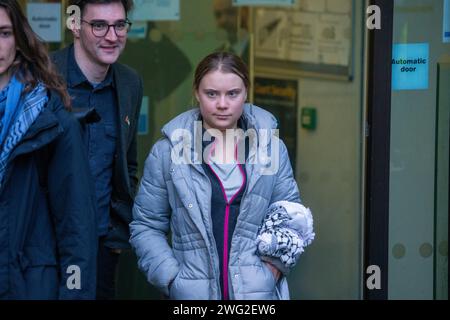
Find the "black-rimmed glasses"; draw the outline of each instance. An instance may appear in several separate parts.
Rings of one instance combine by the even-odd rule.
[[[93,35],[97,37],[103,37],[107,35],[111,26],[114,30],[117,37],[122,37],[126,35],[129,31],[131,27],[132,23],[127,19],[128,20],[119,21],[114,24],[109,25],[109,24],[104,21],[93,21],[89,22],[84,20],[81,20],[81,21],[90,25]]]

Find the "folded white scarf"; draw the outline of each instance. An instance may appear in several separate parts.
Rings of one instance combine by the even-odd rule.
[[[287,201],[278,201],[269,206],[266,216],[258,234],[257,241],[257,252],[263,259],[272,263],[284,273],[287,273],[289,269],[295,266],[300,254],[304,252],[304,248],[310,244],[315,239],[315,234],[313,231],[313,219],[310,209],[305,207],[301,204]]]

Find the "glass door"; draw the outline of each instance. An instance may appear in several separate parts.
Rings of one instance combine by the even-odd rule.
[[[447,56],[438,66],[438,95],[437,99],[436,158],[435,181],[436,185],[435,202],[435,230],[434,253],[435,257],[434,280],[434,291],[435,299],[448,299],[448,227],[449,205],[449,148],[450,132],[449,128],[450,110],[450,56]]]
[[[450,6],[444,7],[447,0],[394,0],[393,30],[390,147],[389,208],[388,299],[448,299],[448,188],[449,112],[449,87],[450,81],[448,58],[450,45],[446,40],[444,25],[450,14]]]

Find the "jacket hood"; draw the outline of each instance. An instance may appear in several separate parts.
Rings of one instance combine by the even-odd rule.
[[[167,123],[162,129],[162,134],[170,140],[172,144],[176,144],[179,140],[180,136],[173,133],[177,130],[186,130],[193,134],[194,130],[194,125],[195,121],[199,120],[200,113],[199,108],[194,108],[179,115]],[[260,129],[276,129],[278,125],[276,118],[269,112],[257,106],[247,103],[246,102],[241,119],[244,121],[247,128]]]

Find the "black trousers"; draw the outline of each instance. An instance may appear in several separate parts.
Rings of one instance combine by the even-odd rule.
[[[97,261],[97,285],[96,300],[110,300],[115,299],[116,295],[116,273],[120,254],[112,251],[112,249],[104,245],[104,237],[100,237],[99,241]]]

